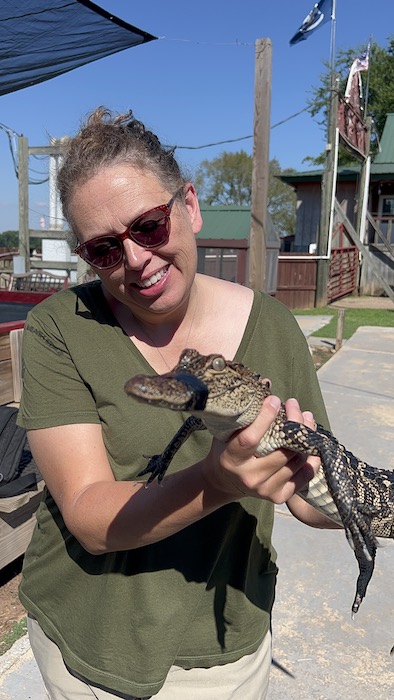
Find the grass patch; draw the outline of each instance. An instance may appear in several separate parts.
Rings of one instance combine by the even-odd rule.
[[[349,339],[360,326],[369,326],[394,327],[394,310],[390,309],[369,309],[345,308],[343,339]],[[311,334],[313,336],[329,338],[336,338],[338,308],[327,306],[325,307],[301,310],[297,309],[291,312],[295,315],[309,315],[313,316],[320,315],[331,315],[332,317],[328,324]]]
[[[17,640],[26,634],[27,630],[27,618],[25,617],[19,621],[14,624],[12,628],[3,638],[0,642],[0,656],[10,649]]]

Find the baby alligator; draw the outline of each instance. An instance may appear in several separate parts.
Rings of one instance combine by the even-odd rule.
[[[265,455],[279,448],[286,448],[302,454],[320,456],[321,464],[317,474],[299,493],[308,503],[343,526],[348,540],[355,553],[359,568],[355,597],[351,613],[356,613],[364,597],[373,573],[378,537],[394,538],[394,472],[372,467],[356,457],[337,441],[331,433],[318,424],[315,431],[299,423],[287,420],[283,403],[276,419],[262,439],[257,450],[257,455]],[[151,457],[147,466],[138,476],[149,474],[148,484],[156,478],[161,481],[174,455],[191,433],[196,430],[207,429],[219,440],[227,441],[233,432],[251,423],[259,413],[264,398],[270,394],[270,382],[263,382],[261,376],[239,363],[227,361],[219,354],[202,356],[196,350],[186,349],[181,355],[178,365],[169,373],[157,376],[138,375],[130,379],[125,386],[126,393],[141,401],[175,410],[184,410],[191,414],[162,453]]]

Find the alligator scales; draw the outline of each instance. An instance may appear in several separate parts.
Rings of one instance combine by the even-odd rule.
[[[299,494],[315,508],[343,526],[348,540],[355,553],[359,568],[355,597],[351,612],[356,613],[364,597],[373,572],[377,545],[377,537],[394,538],[394,472],[372,467],[356,457],[337,441],[331,433],[318,424],[316,432],[304,425],[287,420],[283,403],[275,421],[260,443],[257,454],[265,455],[279,448],[286,448],[302,454],[320,456],[321,464],[318,473]],[[175,410],[184,410],[191,414],[162,453],[151,457],[147,466],[138,476],[149,474],[148,484],[156,478],[161,481],[174,455],[191,433],[196,430],[208,429],[212,435],[223,441],[227,441],[233,432],[251,423],[259,413],[264,398],[270,394],[270,383],[264,382],[260,376],[241,364],[226,360],[220,355],[201,356],[196,350],[188,349],[181,354],[179,364],[169,373],[157,376],[138,375],[130,379],[125,386],[126,393],[141,401]]]

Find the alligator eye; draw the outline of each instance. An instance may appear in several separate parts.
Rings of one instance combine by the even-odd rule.
[[[213,359],[212,364],[212,368],[216,371],[222,371],[224,370],[226,366],[226,362],[223,356],[218,356]]]

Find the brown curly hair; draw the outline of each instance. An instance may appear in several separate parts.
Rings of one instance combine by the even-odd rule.
[[[64,216],[70,222],[69,204],[75,187],[86,182],[104,167],[118,163],[130,163],[133,167],[153,173],[169,191],[173,192],[182,186],[186,181],[174,156],[174,149],[164,147],[156,135],[146,128],[142,122],[134,118],[131,110],[128,114],[118,115],[105,107],[101,106],[88,115],[79,132],[73,137],[67,140],[64,158],[57,176],[57,183]]]

